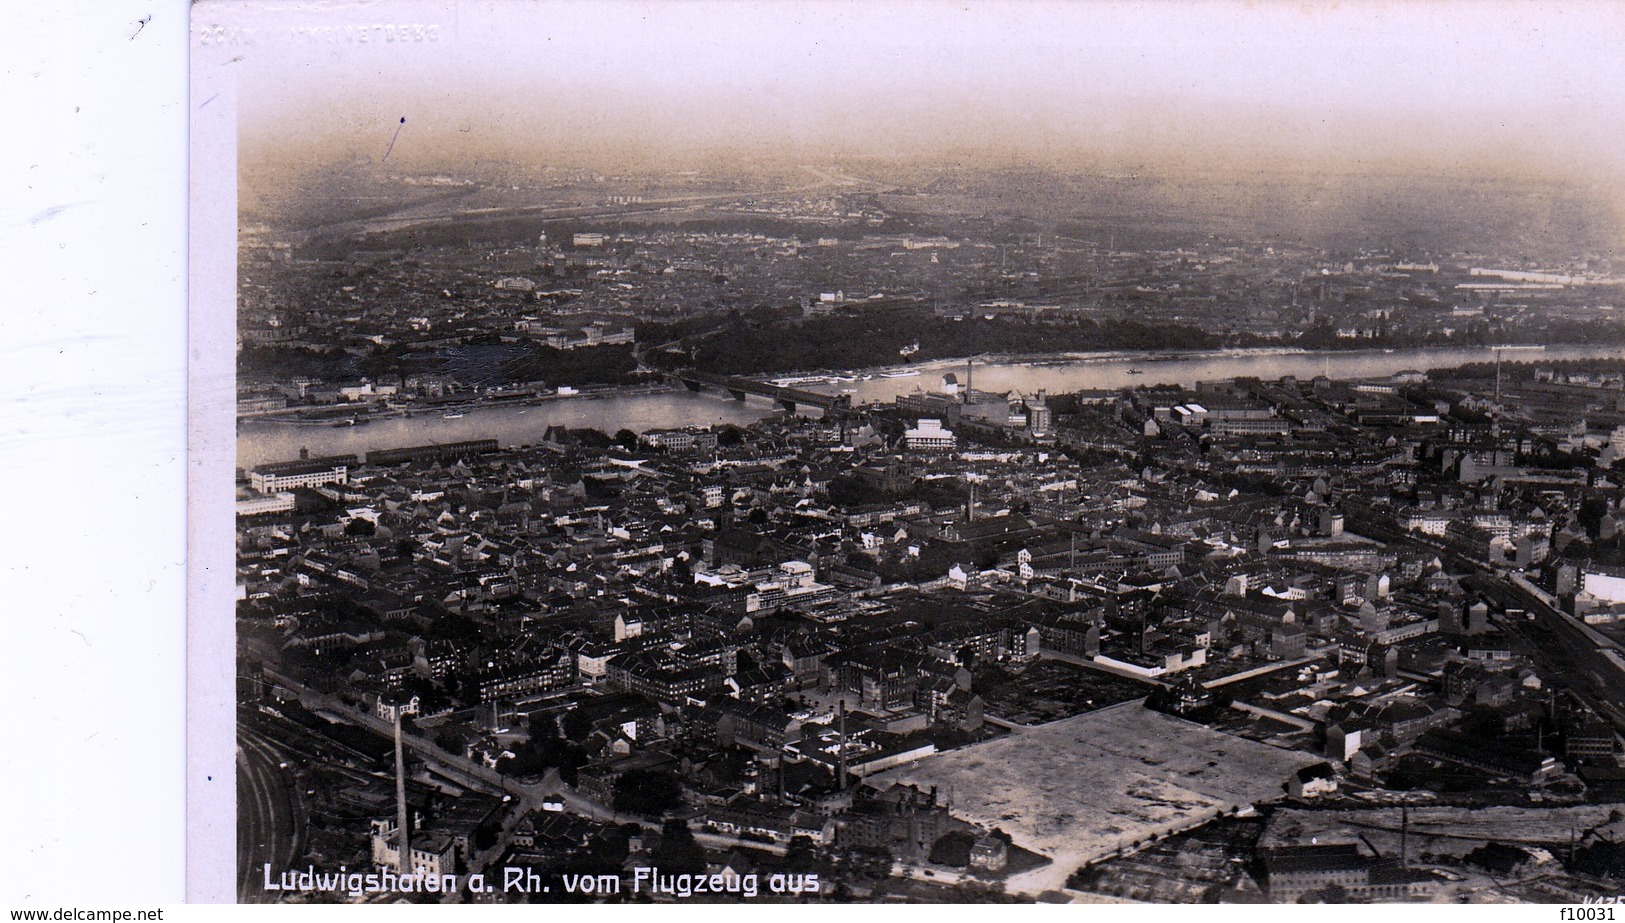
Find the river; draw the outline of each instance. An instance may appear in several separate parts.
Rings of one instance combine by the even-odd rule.
[[[504,446],[538,443],[549,425],[592,428],[611,434],[623,428],[639,432],[657,428],[753,422],[775,411],[777,406],[757,397],[738,403],[719,393],[694,394],[678,391],[667,393],[564,398],[525,406],[472,407],[461,418],[447,419],[433,413],[381,418],[363,426],[335,427],[325,423],[282,423],[245,419],[238,426],[237,463],[245,467],[297,458],[302,447],[312,455],[361,454],[376,449],[495,437]],[[1317,353],[1245,352],[1174,354],[1169,353],[1115,354],[1024,361],[978,360],[972,375],[976,390],[1064,393],[1166,383],[1192,387],[1197,381],[1249,376],[1272,379],[1288,374],[1304,378],[1322,374],[1338,379],[1386,376],[1405,369],[1439,368],[1494,360],[1493,350],[1484,348]],[[878,372],[871,379],[802,386],[827,393],[850,393],[855,404],[889,400],[917,389],[939,391],[943,374],[953,371],[963,384],[967,368],[963,360],[927,362],[906,369],[920,374],[889,378]],[[1564,346],[1545,350],[1508,352],[1506,361],[1545,361],[1622,356],[1620,347]]]

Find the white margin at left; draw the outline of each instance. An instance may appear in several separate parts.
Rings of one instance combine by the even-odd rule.
[[[237,248],[237,72],[231,48],[200,43],[201,26],[230,12],[231,4],[205,2],[192,5],[189,41],[189,146],[187,448],[187,541],[188,545],[185,894],[190,902],[229,903],[237,900],[236,873],[234,549],[235,355]]]

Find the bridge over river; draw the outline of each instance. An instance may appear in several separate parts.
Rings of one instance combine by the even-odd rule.
[[[801,406],[819,407],[826,415],[847,413],[851,408],[851,397],[845,394],[832,395],[796,388],[780,386],[751,379],[720,375],[692,369],[687,369],[671,374],[673,380],[681,383],[691,391],[697,392],[707,388],[726,390],[734,399],[743,401],[751,394],[774,400],[787,411],[793,413]]]

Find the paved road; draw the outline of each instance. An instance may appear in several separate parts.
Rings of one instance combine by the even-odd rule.
[[[1232,709],[1253,715],[1266,718],[1295,727],[1305,731],[1314,731],[1315,723],[1299,716],[1277,710],[1238,701],[1231,704]]]
[[[1159,678],[1148,677],[1126,670],[1099,663],[1089,658],[1065,652],[1046,649],[1041,649],[1038,654],[1039,658],[1060,661],[1120,678],[1139,682],[1152,686],[1169,686],[1168,682]]]

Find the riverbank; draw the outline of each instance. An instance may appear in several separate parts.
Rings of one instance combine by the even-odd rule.
[[[1411,363],[1419,371],[1447,369],[1476,361],[1494,361],[1492,347],[1457,347],[1316,349],[1276,346],[1182,350],[1111,350],[1052,353],[988,353],[850,369],[815,369],[780,375],[756,374],[743,378],[827,393],[852,393],[860,389],[841,386],[887,380],[904,386],[925,373],[967,370],[983,375],[996,368],[1064,369],[1072,366],[1137,363],[1149,366],[1217,360],[1322,359],[1328,364],[1346,365],[1350,357],[1436,357],[1432,362]],[[442,413],[464,413],[489,408],[573,400],[590,400],[670,393],[681,389],[676,385],[664,382],[641,385],[608,385],[584,388],[572,393],[523,392],[465,400],[391,406],[385,409],[329,405],[238,413],[236,419],[288,425],[363,425],[374,420]],[[1555,361],[1616,356],[1619,352],[1615,347],[1584,344],[1560,344],[1544,347],[1543,355],[1552,355]],[[1125,385],[1174,383],[1145,378]],[[1147,369],[1133,368],[1129,374],[1144,375]],[[355,424],[343,422],[355,417]]]
[[[975,368],[1004,365],[1044,368],[1089,363],[1140,362],[1153,363],[1216,359],[1287,357],[1323,357],[1328,360],[1353,356],[1452,354],[1471,352],[1493,353],[1493,347],[1440,347],[1317,349],[1282,346],[1261,346],[1186,350],[1127,350],[1073,351],[1057,353],[987,353],[851,369],[831,369],[802,371],[786,375],[760,374],[745,376],[753,380],[813,386],[878,378],[908,377],[910,373],[957,370],[974,364]],[[1559,354],[1573,350],[1589,352],[1619,352],[1621,348],[1580,343],[1544,345],[1541,350]],[[1423,364],[1416,369],[1424,372],[1455,367]],[[1591,358],[1607,358],[1600,354]]]
[[[682,387],[660,384],[634,390],[613,388],[537,402],[473,402],[459,410],[440,405],[369,419],[370,425],[348,426],[297,418],[279,423],[258,419],[240,419],[237,431],[238,464],[244,467],[299,458],[302,449],[313,455],[361,454],[369,450],[493,438],[506,447],[540,443],[549,427],[590,428],[609,433],[698,426],[748,425],[781,410],[767,399],[732,400],[726,391],[691,392]],[[1447,368],[1494,360],[1493,349],[1320,351],[1252,348],[1190,351],[1105,351],[1071,354],[1063,361],[1051,356],[976,357],[973,385],[980,391],[1063,394],[1090,391],[1100,392],[1160,384],[1192,388],[1199,381],[1254,377],[1272,380],[1288,374],[1305,379],[1324,374],[1335,379],[1382,378],[1407,369]],[[820,393],[849,395],[854,405],[892,405],[900,394],[940,392],[940,373],[965,371],[965,358],[840,372],[843,381],[801,386]],[[1604,346],[1549,347],[1541,356],[1548,361],[1618,358],[1618,349]],[[885,378],[887,371],[917,371],[923,374]]]
[[[460,414],[487,408],[539,406],[556,401],[585,400],[601,400],[607,397],[621,397],[669,393],[678,389],[674,384],[657,384],[626,386],[606,386],[583,389],[569,393],[526,393],[468,400],[387,405],[381,408],[376,405],[326,405],[241,413],[236,414],[239,422],[251,419],[260,423],[291,425],[327,424],[335,427],[363,425],[380,419],[426,417],[436,414]]]
[[[1396,350],[1355,350],[1319,351],[1296,347],[1237,347],[1200,350],[1178,350],[1156,351],[1134,350],[1082,351],[1057,353],[987,354],[926,360],[922,362],[883,366],[840,373],[845,374],[871,374],[883,376],[890,372],[909,370],[923,371],[963,367],[973,361],[980,365],[1020,365],[1030,367],[1055,367],[1082,363],[1139,361],[1152,362],[1184,361],[1194,359],[1313,355],[1324,353],[1328,355],[1345,355],[1364,352],[1377,353],[1392,353]]]
[[[1363,352],[1392,354],[1395,350],[1353,350],[1319,351],[1296,347],[1235,347],[1199,350],[1127,350],[1077,351],[1054,353],[985,353],[851,369],[823,369],[799,371],[787,374],[758,373],[741,377],[783,386],[803,386],[816,391],[819,386],[872,380],[905,378],[928,371],[947,371],[965,367],[973,362],[979,367],[999,365],[1017,365],[1029,367],[1054,367],[1097,362],[1169,362],[1195,359],[1311,355],[1344,355]]]

